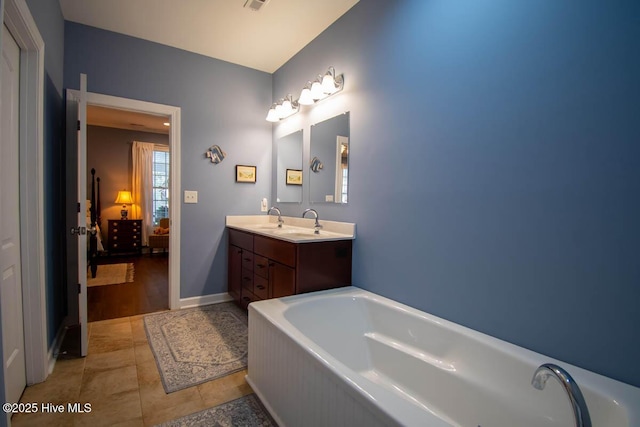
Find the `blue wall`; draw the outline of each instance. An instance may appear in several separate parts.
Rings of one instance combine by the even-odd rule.
[[[45,254],[45,271],[47,318],[47,335],[49,346],[52,345],[61,324],[66,314],[66,242],[64,232],[66,228],[64,212],[60,203],[65,193],[63,176],[65,171],[64,160],[63,96],[64,20],[58,2],[48,2],[33,0],[27,0],[28,6],[45,44],[45,54],[44,69],[45,73],[44,92],[44,187]]]
[[[638,342],[640,286],[640,119],[638,115],[640,63],[639,2],[583,1],[579,2],[490,0],[472,2],[363,0],[274,74],[273,99],[299,92],[306,81],[332,65],[346,76],[344,91],[274,126],[274,139],[301,127],[305,133],[305,155],[309,154],[308,126],[344,111],[351,111],[349,202],[348,206],[314,205],[322,218],[357,222],[353,276],[356,285],[499,338],[640,387],[640,346]],[[310,204],[306,186],[303,205],[282,204],[283,214],[298,215]]]
[[[65,22],[64,87],[77,89],[80,73],[88,74],[88,90],[92,92],[176,106],[181,107],[181,177],[183,190],[198,190],[198,204],[181,205],[181,271],[180,294],[182,298],[226,292],[226,240],[224,233],[225,216],[232,214],[259,214],[261,197],[271,197],[271,125],[263,119],[271,102],[272,76],[266,73],[162,45],[70,22]],[[257,165],[257,184],[235,184],[235,164]],[[204,156],[207,149],[216,143],[228,154],[220,165],[214,165]],[[182,194],[173,196],[175,202],[181,203]]]

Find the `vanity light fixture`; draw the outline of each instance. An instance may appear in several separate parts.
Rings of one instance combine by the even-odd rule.
[[[337,75],[334,67],[330,66],[325,74],[318,74],[314,82],[308,81],[301,91],[299,99],[294,101],[290,93],[284,98],[273,104],[270,108],[267,115],[266,120],[272,122],[277,122],[290,116],[298,112],[301,105],[312,105],[316,102],[336,93],[342,90],[344,86],[344,78],[342,74]]]
[[[288,94],[285,98],[281,99],[276,103],[272,104],[271,108],[269,110],[267,115],[266,120],[272,122],[277,122],[294,114],[299,111],[299,102],[292,99],[292,95]]]
[[[289,93],[288,95],[272,105],[267,114],[267,121],[272,122],[276,122],[286,118],[296,113],[300,110],[300,105],[298,101],[294,101],[292,96]]]

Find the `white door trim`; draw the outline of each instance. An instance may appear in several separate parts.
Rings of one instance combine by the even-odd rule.
[[[48,375],[47,313],[46,304],[45,273],[44,204],[43,130],[44,104],[44,42],[32,17],[25,0],[5,0],[3,19],[21,49],[20,116],[20,181],[21,243],[23,296],[26,372],[28,385],[44,381]]]
[[[93,105],[137,112],[156,114],[170,117],[169,147],[171,152],[170,161],[170,195],[171,237],[169,243],[169,277],[168,281],[169,307],[172,310],[180,308],[180,250],[181,174],[181,163],[180,120],[181,109],[178,107],[137,100],[130,99],[107,95],[87,92],[87,105]],[[69,90],[74,93],[77,91]]]

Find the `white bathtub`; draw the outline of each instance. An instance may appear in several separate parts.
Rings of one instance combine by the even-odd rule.
[[[547,362],[558,364],[570,373],[583,392],[594,427],[640,427],[640,389],[533,352],[439,318],[358,288],[349,287],[253,303],[249,307],[249,347],[247,380],[281,427],[314,426],[373,426],[377,425],[503,427],[575,426],[569,400],[558,382],[551,379],[544,390],[536,390],[530,383],[536,367]]]

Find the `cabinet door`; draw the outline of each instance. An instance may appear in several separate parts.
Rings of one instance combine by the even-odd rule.
[[[295,269],[292,268],[274,261],[269,261],[269,287],[270,297],[273,298],[288,296],[295,294]]]
[[[243,250],[237,246],[229,245],[228,262],[228,292],[239,304],[241,301],[242,277],[242,254]]]

